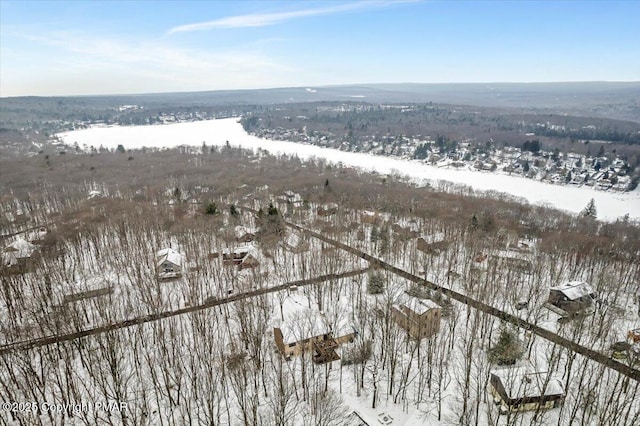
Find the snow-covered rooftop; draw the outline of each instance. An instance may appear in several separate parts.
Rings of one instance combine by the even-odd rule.
[[[548,377],[547,372],[530,372],[523,368],[504,368],[493,370],[491,373],[499,378],[503,386],[508,397],[512,400],[522,398],[532,398],[544,396],[561,395],[565,394],[563,386],[560,380],[554,376]]]
[[[291,293],[283,302],[282,309],[284,320],[278,319],[274,325],[280,328],[283,336],[283,340],[285,344],[297,342],[309,338],[326,334],[332,332],[334,337],[340,337],[354,332],[352,325],[346,316],[338,316],[337,320],[333,323],[330,319],[330,314],[319,311],[315,302],[310,304],[309,300],[305,295],[297,293]],[[277,316],[280,317],[279,308],[276,308]]]
[[[284,319],[277,324],[281,330],[285,344],[292,343],[312,337],[325,334],[331,331],[325,320],[318,310],[313,307],[309,307],[309,299],[303,295],[292,293],[284,301],[282,308]]]
[[[519,251],[511,250],[498,250],[495,254],[496,257],[503,259],[510,259],[529,260],[529,258],[527,254]]]
[[[253,255],[254,257],[257,256],[257,249],[253,246],[249,244],[245,244],[231,248],[229,247],[223,248],[222,252],[226,255],[230,255],[233,254],[238,255],[244,253]]]
[[[24,239],[19,236],[15,241],[7,246],[3,251],[3,260],[5,264],[10,265],[17,263],[19,259],[25,259],[30,257],[36,249],[36,246]]]
[[[440,232],[428,235],[422,235],[421,238],[428,244],[433,244],[443,242],[445,241],[445,237],[444,233]]]
[[[182,264],[183,255],[175,250],[170,248],[166,248],[157,252],[156,257],[158,267],[166,261],[176,265],[181,266]]]
[[[420,225],[413,219],[402,218],[397,221],[393,223],[393,225],[404,229],[413,232],[420,232]]]
[[[297,248],[301,247],[304,243],[305,242],[301,235],[297,232],[291,232],[287,237],[285,241],[286,245],[292,248]]]
[[[593,289],[587,282],[581,281],[570,281],[572,282],[567,282],[555,287],[553,287],[549,290],[556,290],[561,292],[570,300],[575,300],[580,298],[594,293]]]
[[[427,312],[432,309],[439,308],[441,307],[438,304],[431,300],[427,299],[422,299],[415,297],[409,295],[403,292],[398,298],[395,306],[398,308],[404,306],[410,309],[417,314],[421,315]]]

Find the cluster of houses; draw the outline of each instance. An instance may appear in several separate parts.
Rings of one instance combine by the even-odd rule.
[[[358,336],[358,331],[348,319],[349,315],[337,317],[320,310],[304,296],[291,289],[282,305],[279,319],[273,325],[273,335],[275,346],[282,356],[288,359],[309,353],[315,363],[324,364],[340,360],[339,348],[354,341]],[[531,368],[518,367],[498,368],[491,372],[489,390],[501,413],[554,408],[563,403],[565,394],[562,384],[557,378]],[[406,332],[408,337],[420,340],[437,334],[440,328],[442,309],[435,301],[401,293],[391,307],[391,317],[397,326]],[[580,314],[591,312],[597,296],[592,287],[584,281],[571,281],[549,289],[549,294],[546,306],[564,318],[571,318]],[[474,261],[480,269],[500,265],[526,273],[531,271],[530,249],[535,243],[519,239],[517,243],[509,244],[503,249],[489,255],[478,255]],[[237,247],[209,255],[221,259],[223,265],[236,267],[240,270],[258,267],[260,255],[250,243],[255,237],[255,229],[237,225],[235,232]],[[391,230],[399,237],[415,241],[416,249],[430,255],[446,250],[449,243],[443,232],[424,234],[415,220],[392,223]],[[158,277],[173,278],[180,275],[183,269],[184,255],[175,250],[168,248],[157,252]],[[283,248],[294,253],[300,253],[310,250],[310,245],[306,236],[292,230],[282,241]],[[304,203],[300,195],[291,191],[287,191],[275,201],[299,207]],[[386,219],[383,215],[372,211],[364,211],[360,213],[361,224],[379,224]],[[318,206],[315,212],[319,217],[335,215],[339,208],[334,204]]]
[[[333,322],[329,320],[325,312],[320,311],[304,296],[292,291],[282,304],[281,311],[281,318],[276,323],[273,330],[275,344],[281,354],[286,358],[297,356],[307,353],[313,354],[313,361],[317,363],[328,363],[341,359],[336,350],[345,343],[351,343],[358,336],[358,332],[348,319],[348,315],[334,315]],[[392,317],[397,326],[406,331],[410,337],[418,340],[432,336],[438,333],[440,327],[441,307],[429,299],[422,299],[403,293],[398,297],[396,302],[391,308]]]
[[[310,354],[314,363],[325,364],[340,360],[339,348],[358,339],[358,333],[348,315],[339,316],[320,311],[304,296],[291,289],[282,305],[280,318],[273,326],[274,347],[286,358]],[[501,413],[555,408],[564,402],[565,394],[561,381],[554,376],[529,368],[519,366],[508,368],[498,368],[491,371],[489,390]],[[436,335],[441,326],[442,306],[428,298],[416,297],[405,292],[399,295],[391,307],[391,318],[410,338],[419,340]],[[583,281],[571,281],[550,288],[546,306],[564,318],[569,318],[592,311],[598,295],[589,284]],[[219,259],[223,266],[242,270],[258,268],[262,256],[252,243],[256,237],[257,230],[247,226],[239,225],[234,227],[235,244],[233,248],[225,248],[208,256],[212,259]],[[504,266],[524,272],[530,272],[532,268],[530,247],[536,243],[521,239],[490,255],[480,254],[473,259],[475,268],[486,269],[495,266]],[[399,221],[391,224],[390,228],[397,238],[414,241],[416,250],[432,256],[446,250],[450,243],[443,232],[424,233],[416,221]],[[186,269],[186,256],[177,249],[166,247],[156,253],[156,275],[161,280],[179,279]],[[2,257],[4,265],[19,264],[30,258],[37,249],[34,244],[22,238],[18,238],[3,250]],[[310,251],[310,242],[304,234],[291,230],[281,242],[283,248],[294,253]],[[103,286],[64,295],[63,304],[113,293],[113,286]],[[300,194],[286,190],[275,202],[301,208],[305,204]],[[362,211],[359,218],[362,224],[379,225],[390,218],[375,211]],[[339,208],[337,204],[323,204],[314,209],[318,218],[327,218],[336,214]],[[640,341],[640,331],[632,330],[637,333],[637,340]]]
[[[258,250],[254,246],[248,245],[243,245],[230,248],[225,248],[218,252],[208,254],[209,259],[216,259],[221,258],[223,266],[232,266],[237,268],[237,270],[250,269],[254,269],[260,265]],[[168,280],[182,277],[185,267],[184,262],[185,258],[184,254],[170,248],[165,248],[156,253],[157,278],[161,280]]]
[[[497,369],[491,372],[489,388],[495,402],[500,408],[501,413],[522,411],[548,409],[557,407],[563,403],[566,394],[561,381],[556,376],[543,372],[536,371],[530,368],[520,366],[513,368],[505,368]],[[570,281],[550,288],[548,298],[545,306],[552,311],[558,313],[564,320],[592,312],[598,298],[597,294],[590,284],[584,281]]]
[[[557,375],[537,370],[530,365],[526,364],[512,367],[504,367],[493,369],[490,374],[489,390],[501,414],[525,411],[537,411],[555,408],[563,404],[566,394],[563,384]],[[546,306],[567,318],[580,312],[584,312],[590,308],[596,296],[595,293],[587,283],[574,281],[550,288]]]
[[[358,337],[358,333],[348,320],[329,321],[325,313],[313,308],[306,297],[298,295],[290,295],[283,303],[282,318],[273,329],[274,341],[279,352],[287,359],[306,354],[311,354],[313,361],[320,364],[329,363],[340,359],[337,350],[341,346],[352,342]],[[530,366],[518,366],[498,368],[491,371],[489,389],[494,401],[503,415],[509,412],[532,411],[556,408],[563,403],[566,395],[563,385],[559,378],[546,372],[537,371]],[[441,307],[430,299],[417,298],[404,293],[397,298],[391,309],[392,318],[396,325],[407,332],[410,337],[418,340],[432,336],[439,332],[441,317]]]
[[[511,174],[516,174],[556,184],[582,185],[591,186],[599,190],[627,191],[632,180],[628,173],[627,162],[617,157],[613,161],[605,156],[594,156],[571,153],[562,154],[541,150],[533,152],[510,146],[499,149],[485,148],[479,149],[470,142],[458,142],[454,148],[439,147],[437,143],[429,137],[415,136],[415,137],[387,135],[382,142],[372,137],[356,142],[343,141],[330,132],[309,131],[304,127],[300,129],[264,129],[256,134],[260,137],[278,140],[300,141],[347,151],[364,152],[376,155],[400,157],[406,159],[420,159],[425,162],[443,167],[452,167],[457,168],[468,167],[478,170],[494,172],[499,170]]]
[[[479,168],[488,163],[497,165],[499,169],[509,173],[520,174],[524,176],[556,184],[566,184],[576,186],[590,186],[600,190],[627,191],[631,182],[631,177],[627,172],[627,162],[617,157],[611,161],[606,156],[594,157],[573,153],[562,155],[556,153],[541,151],[535,154],[515,147],[508,147],[496,152],[483,162],[477,163]]]

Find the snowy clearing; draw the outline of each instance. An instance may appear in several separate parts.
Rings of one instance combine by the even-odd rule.
[[[302,159],[322,158],[331,162],[385,174],[397,173],[408,176],[419,183],[442,180],[469,186],[477,190],[502,192],[527,199],[531,204],[546,204],[577,214],[594,198],[600,219],[612,221],[628,213],[632,219],[640,219],[640,188],[630,193],[614,193],[598,191],[589,188],[554,185],[520,177],[480,171],[443,169],[418,162],[360,153],[353,153],[292,142],[266,140],[247,134],[236,118],[223,119],[150,126],[127,126],[97,127],[58,134],[67,145],[77,143],[82,147],[95,147],[116,148],[120,143],[127,149],[147,147],[173,147],[183,145],[200,146],[204,143],[219,146],[227,143],[249,149],[263,149],[275,154],[296,155]]]

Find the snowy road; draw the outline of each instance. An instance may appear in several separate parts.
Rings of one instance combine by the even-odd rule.
[[[13,351],[29,349],[77,339],[84,337],[121,329],[181,315],[195,312],[225,304],[287,289],[294,286],[298,287],[321,283],[327,281],[353,277],[368,272],[368,267],[341,273],[324,275],[313,278],[290,282],[272,287],[261,288],[250,292],[239,293],[222,299],[215,300],[199,305],[187,307],[165,312],[155,313],[110,324],[89,328],[79,331],[42,337],[0,345],[0,356]]]
[[[526,330],[554,343],[573,351],[618,372],[623,375],[640,382],[640,371],[599,352],[579,344],[538,325],[460,293],[426,280],[416,275],[410,273],[363,251],[327,237],[319,233],[288,222],[284,222],[289,226],[312,237],[316,238],[333,246],[368,261],[373,266],[378,267],[420,285],[428,287],[432,290],[440,292],[454,300],[507,322],[521,329]]]

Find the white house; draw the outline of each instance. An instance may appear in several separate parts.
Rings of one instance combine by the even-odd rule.
[[[30,258],[36,249],[35,245],[24,239],[19,237],[12,243],[3,249],[2,258],[3,262],[6,266],[10,266],[22,264]]]
[[[159,278],[163,279],[180,277],[182,274],[183,261],[184,255],[170,248],[166,248],[156,252],[156,258],[157,274]]]

